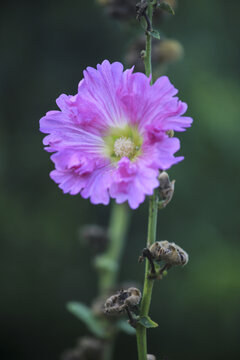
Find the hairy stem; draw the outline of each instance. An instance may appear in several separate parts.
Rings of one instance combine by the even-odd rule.
[[[155,189],[154,194],[150,197],[149,210],[148,231],[147,244],[147,248],[156,241],[157,216],[158,210],[158,200],[157,189]],[[151,269],[151,263],[146,259],[144,285],[142,299],[140,309],[140,317],[148,316],[151,300],[153,286],[154,280],[148,277]],[[146,328],[139,324],[138,323],[136,330],[138,353],[138,360],[147,360],[147,335]],[[147,30],[146,35],[146,49],[144,62],[145,64],[145,72],[148,77],[152,74],[151,57],[151,36]],[[151,25],[152,23],[152,15],[153,9],[150,1],[149,0],[148,12],[147,14]],[[151,81],[152,84],[152,78]]]

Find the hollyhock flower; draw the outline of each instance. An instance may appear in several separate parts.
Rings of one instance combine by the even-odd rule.
[[[133,69],[123,70],[122,63],[116,62],[111,64],[106,60],[96,69],[89,67],[84,71],[84,78],[80,81],[77,94],[73,96],[63,94],[56,101],[60,111],[50,111],[40,121],[40,131],[47,134],[43,141],[47,151],[55,153],[50,157],[56,168],[50,173],[50,177],[57,183],[64,193],[79,194],[84,198],[89,198],[93,204],[108,204],[111,196],[118,203],[128,202],[132,209],[137,208],[144,200],[146,195],[152,195],[154,188],[159,186],[158,174],[160,170],[166,170],[183,159],[183,157],[173,157],[180,147],[180,141],[175,137],[168,137],[168,130],[183,131],[192,124],[192,118],[181,116],[187,111],[187,105],[175,97],[177,91],[166,76],[160,77],[154,84],[150,86],[150,78],[141,73],[133,73]]]

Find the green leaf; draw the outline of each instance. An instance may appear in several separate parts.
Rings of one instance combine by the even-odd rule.
[[[151,36],[157,39],[160,39],[160,34],[157,30],[153,30],[151,31],[150,32]]]
[[[91,332],[97,336],[100,337],[104,338],[105,336],[105,331],[101,323],[95,316],[92,312],[92,310],[85,305],[81,303],[77,302],[70,302],[65,306],[67,306],[67,310],[77,317],[78,319],[82,320]]]
[[[136,334],[136,330],[125,320],[121,320],[117,322],[117,325],[116,323],[118,329],[123,332],[129,335],[134,335]]]
[[[172,15],[175,15],[174,9],[172,7],[169,3],[164,1],[165,2],[162,2],[159,4],[158,5],[159,8],[165,11],[166,11]]]
[[[145,317],[140,317],[139,320],[138,320],[141,325],[147,328],[154,328],[158,327],[158,324],[152,320],[151,319],[149,316],[143,316]]]

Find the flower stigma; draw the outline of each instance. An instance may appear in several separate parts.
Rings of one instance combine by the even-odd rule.
[[[112,162],[118,162],[122,157],[126,157],[133,161],[141,154],[141,147],[143,140],[137,128],[128,125],[123,128],[111,128],[107,136],[104,137],[105,144],[105,148],[104,152],[107,157],[110,157]]]
[[[122,137],[121,137],[117,139],[114,144],[114,151],[117,157],[123,158],[121,157],[126,157],[130,158],[133,154],[135,150],[135,146],[133,142],[130,138]]]

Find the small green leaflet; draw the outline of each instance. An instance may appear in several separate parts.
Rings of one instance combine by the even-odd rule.
[[[158,327],[158,324],[152,320],[151,319],[149,316],[145,316],[140,318],[139,318],[138,322],[143,326],[147,328],[154,328]]]
[[[156,30],[152,30],[150,33],[152,37],[157,38],[155,39],[160,39],[160,33]]]

